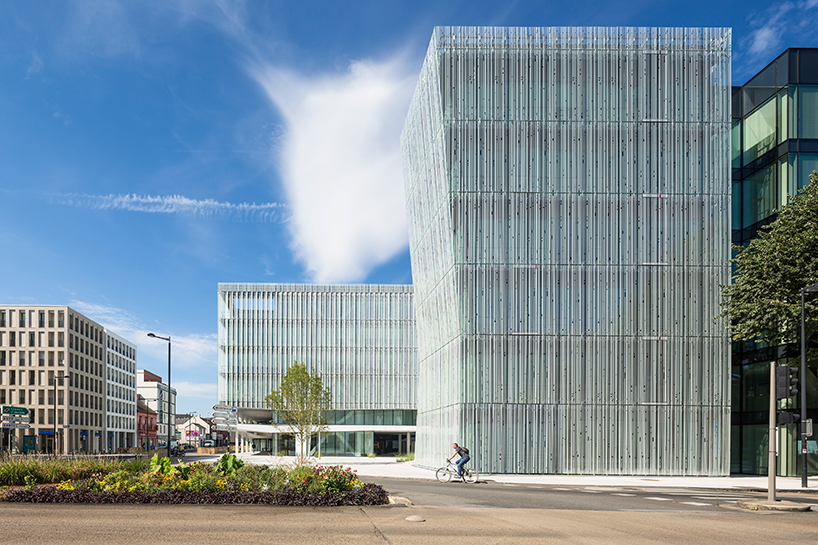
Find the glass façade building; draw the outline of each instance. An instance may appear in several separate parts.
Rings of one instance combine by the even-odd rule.
[[[432,467],[449,455],[452,440],[468,446],[478,471],[504,473],[723,475],[729,473],[730,425],[730,341],[724,326],[712,319],[719,313],[719,285],[729,281],[731,191],[730,182],[731,31],[727,29],[676,28],[517,28],[438,27],[434,31],[401,137],[418,337],[418,462]]]
[[[304,362],[310,371],[317,372],[331,392],[334,411],[329,416],[329,432],[321,434],[320,453],[326,455],[388,454],[413,450],[417,401],[417,363],[412,286],[395,285],[234,284],[221,282],[218,287],[218,403],[239,407],[239,440],[253,441],[255,449],[295,454],[296,446],[286,433],[272,425],[270,409],[265,405],[265,396],[279,387],[282,376],[294,362]],[[314,453],[320,447],[312,444]]]
[[[793,48],[787,50],[742,86],[732,88],[732,235],[734,244],[747,245],[758,233],[759,229],[775,220],[777,210],[787,202],[787,198],[809,183],[808,175],[818,168],[818,48]],[[769,364],[773,360],[800,366],[800,347],[796,344],[770,347],[751,342],[734,342],[732,352],[732,442],[731,473],[766,474],[768,466]],[[801,465],[799,423],[779,426],[778,472],[782,475],[799,476]],[[806,381],[802,376],[799,389],[806,385],[808,410],[807,418],[818,418],[817,374],[818,362],[808,361]],[[808,473],[818,473],[816,458],[818,443],[808,440]],[[795,402],[800,409],[800,395]]]

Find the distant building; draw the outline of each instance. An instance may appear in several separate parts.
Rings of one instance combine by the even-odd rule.
[[[102,437],[105,430],[106,332],[101,325],[67,306],[23,305],[0,305],[0,404],[29,408],[30,425],[28,429],[3,430],[0,446],[4,449],[13,448],[22,452],[24,442],[39,452],[68,452],[97,453],[106,448]]]
[[[211,438],[210,433],[211,424],[200,416],[195,414],[177,414],[175,419],[176,423],[176,433],[180,443],[197,446],[201,446],[204,441]]]
[[[111,452],[136,446],[137,417],[136,412],[136,381],[137,349],[136,345],[106,329],[106,414],[105,418],[106,430],[106,449]]]
[[[156,449],[158,444],[157,437],[157,413],[145,403],[141,396],[137,396],[137,442],[136,446],[146,450],[151,450]]]
[[[136,386],[137,392],[142,398],[145,404],[156,412],[157,434],[159,443],[166,443],[170,432],[172,442],[177,440],[175,433],[176,390],[168,387],[166,383],[162,382],[162,377],[144,369],[136,369]]]

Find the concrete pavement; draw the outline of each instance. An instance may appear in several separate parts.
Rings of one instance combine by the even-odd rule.
[[[767,490],[767,476],[689,477],[663,476],[608,476],[586,475],[523,475],[501,474],[481,474],[480,479],[485,481],[514,484],[529,484],[575,486],[650,487],[666,487],[757,490]],[[421,467],[412,462],[398,463],[395,458],[381,457],[372,458],[364,457],[322,457],[310,459],[319,465],[340,465],[354,469],[360,476],[420,479],[435,479],[434,469]],[[282,457],[260,454],[240,453],[238,457],[249,463],[264,465],[291,464],[296,460],[292,457]],[[792,477],[776,477],[776,491],[803,491],[800,478]],[[808,479],[809,490],[815,491],[818,487],[818,477],[812,477]]]

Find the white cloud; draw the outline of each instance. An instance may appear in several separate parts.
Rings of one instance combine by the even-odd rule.
[[[172,214],[176,213],[208,218],[225,219],[236,219],[241,221],[268,222],[277,220],[286,206],[278,203],[265,203],[259,204],[220,202],[211,199],[201,200],[187,198],[179,195],[167,196],[158,196],[127,194],[95,195],[79,194],[59,194],[53,197],[62,204],[101,210],[117,209],[136,212]]]
[[[743,45],[752,57],[760,58],[767,62],[771,61],[773,56],[781,53],[782,38],[810,31],[805,26],[805,22],[814,17],[815,13],[811,14],[806,13],[818,7],[818,0],[804,0],[799,2],[791,1],[779,2],[771,5],[768,9],[753,14],[749,22],[753,29],[743,41]]]
[[[280,168],[292,215],[289,223],[292,239],[291,248],[316,282],[361,281],[372,268],[387,261],[403,250],[407,243],[407,233],[399,140],[400,134],[417,77],[401,56],[390,61],[380,63],[368,61],[353,62],[343,74],[309,78],[268,65],[256,65],[248,70],[264,89],[285,120],[286,131],[280,151]]]
[[[39,54],[35,51],[32,55],[32,62],[27,69],[27,73],[26,78],[30,77],[32,74],[36,74],[41,72],[43,66],[43,62]]]
[[[214,383],[198,383],[182,381],[176,381],[173,386],[179,392],[184,392],[185,396],[189,398],[204,399],[209,400],[210,403],[215,403],[217,396],[217,385]]]
[[[146,367],[139,361],[160,362],[161,369],[150,369],[161,376],[167,361],[167,342],[149,338],[146,334],[152,331],[140,320],[126,311],[113,307],[74,300],[70,306],[116,334],[137,345],[137,363],[140,369]],[[153,331],[160,336],[171,336],[172,348],[172,370],[196,371],[198,375],[210,373],[215,377],[216,369],[216,334],[176,334],[172,331]],[[180,396],[187,394],[178,389]],[[175,388],[176,381],[172,380]]]

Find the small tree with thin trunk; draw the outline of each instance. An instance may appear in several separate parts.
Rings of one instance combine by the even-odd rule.
[[[304,450],[304,445],[309,445],[312,435],[326,429],[326,422],[327,414],[331,407],[331,393],[323,384],[322,380],[318,374],[309,372],[305,364],[295,362],[286,372],[282,378],[280,388],[271,392],[265,399],[266,403],[272,408],[274,422],[287,427],[300,445],[299,458],[299,463],[304,463],[307,457]]]

